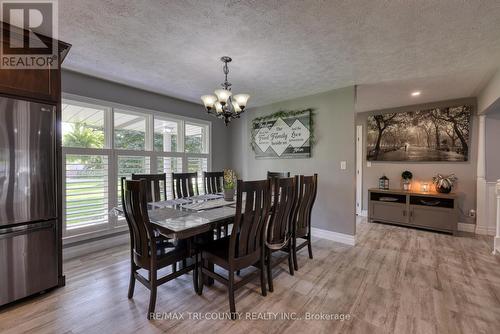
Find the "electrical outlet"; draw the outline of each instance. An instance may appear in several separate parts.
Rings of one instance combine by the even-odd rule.
[[[470,209],[469,212],[469,217],[474,218],[476,217],[476,211],[474,209]]]

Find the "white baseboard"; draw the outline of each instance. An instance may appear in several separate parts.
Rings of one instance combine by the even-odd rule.
[[[476,225],[475,233],[477,234],[484,235],[495,236],[496,232],[496,228],[495,227],[477,226]]]
[[[129,234],[121,234],[116,236],[88,242],[79,243],[76,245],[66,245],[63,249],[63,260],[68,260],[110,248],[125,244],[129,242]],[[353,246],[355,245],[355,236],[311,227],[312,236],[337,242]]]
[[[458,231],[461,231],[471,233],[475,233],[476,227],[476,225],[474,224],[464,223],[460,223],[459,221],[458,226]]]
[[[93,241],[79,243],[75,245],[67,245],[63,247],[63,260],[69,260],[78,257],[90,254],[96,252],[128,243],[130,239],[129,233],[126,233],[107,238],[105,238]]]
[[[336,232],[321,229],[317,228],[311,227],[311,230],[312,236],[319,238],[325,239],[353,246],[355,245],[355,236]]]

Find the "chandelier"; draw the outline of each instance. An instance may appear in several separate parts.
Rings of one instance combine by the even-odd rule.
[[[223,70],[225,77],[225,81],[220,85],[224,88],[215,90],[213,95],[204,95],[200,97],[204,105],[207,113],[211,114],[220,119],[224,119],[226,127],[230,123],[232,119],[240,118],[240,114],[243,113],[250,95],[246,94],[240,94],[232,95],[231,88],[232,84],[228,80],[228,74],[229,72],[228,63],[233,60],[227,56],[223,56],[220,60],[224,63]]]

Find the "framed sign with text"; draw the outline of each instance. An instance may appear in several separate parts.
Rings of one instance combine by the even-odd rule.
[[[281,111],[268,116],[257,118],[252,121],[252,147],[255,153],[256,158],[262,159],[267,158],[307,158],[311,157],[311,148],[313,141],[313,125],[312,118],[313,114],[311,109],[296,111]]]

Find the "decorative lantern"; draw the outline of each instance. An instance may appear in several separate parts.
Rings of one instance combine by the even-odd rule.
[[[429,184],[427,183],[422,183],[421,186],[421,191],[424,192],[428,192],[429,190]]]
[[[388,190],[389,190],[389,178],[386,177],[385,174],[380,178],[379,179],[379,189]]]

